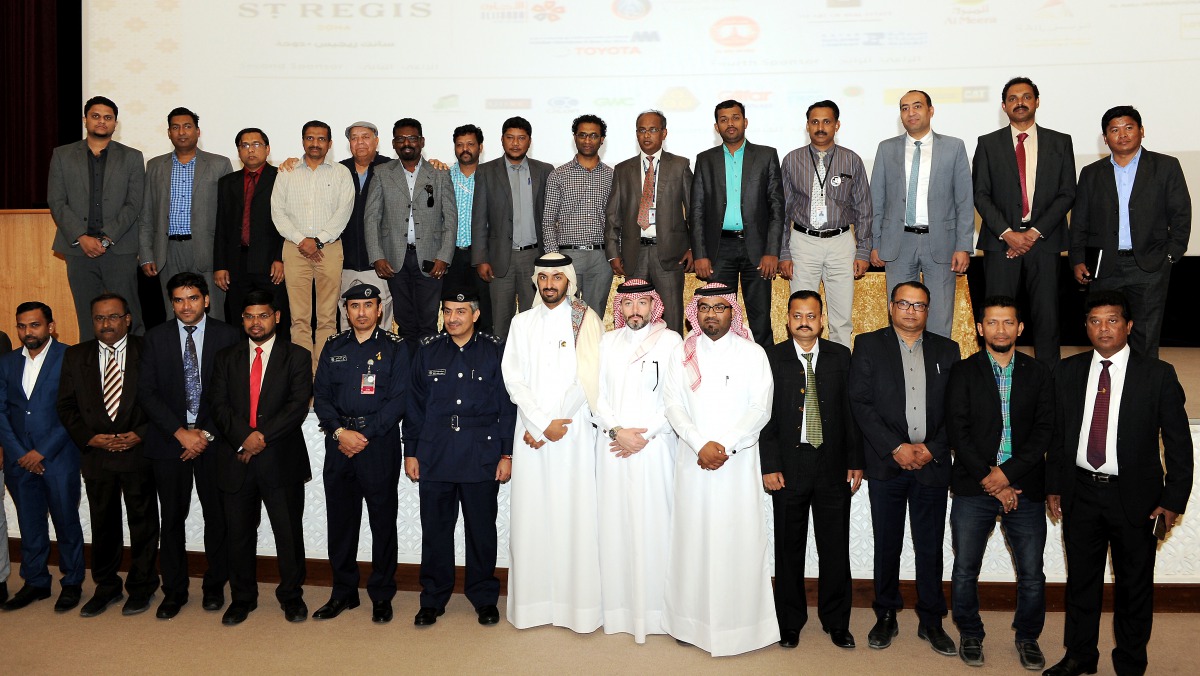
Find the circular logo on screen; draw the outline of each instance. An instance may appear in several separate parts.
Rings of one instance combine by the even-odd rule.
[[[634,20],[641,19],[648,15],[651,9],[651,3],[647,0],[615,0],[612,4],[612,11],[617,17],[628,20]]]
[[[760,30],[756,21],[749,17],[743,16],[729,16],[721,19],[714,23],[710,29],[710,36],[714,42],[722,46],[734,48],[746,46],[756,41],[759,36]]]

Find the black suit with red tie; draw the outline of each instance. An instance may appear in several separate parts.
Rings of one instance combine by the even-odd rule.
[[[311,479],[308,451],[302,430],[312,395],[311,352],[276,336],[263,371],[253,425],[251,421],[252,396],[251,377],[253,369],[249,339],[219,352],[211,387],[222,395],[212,399],[213,414],[223,438],[216,450],[218,483],[223,495],[228,535],[231,596],[234,602],[257,603],[256,546],[261,510],[265,506],[275,537],[280,577],[276,595],[281,604],[301,599],[305,570],[302,520],[305,482]],[[265,437],[265,449],[248,458],[240,451],[245,440],[256,430]]]

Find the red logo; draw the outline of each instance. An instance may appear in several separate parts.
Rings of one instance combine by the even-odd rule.
[[[752,18],[744,16],[729,16],[721,19],[714,23],[710,29],[710,36],[714,42],[722,46],[731,48],[744,47],[754,42],[758,39],[760,31],[758,24]]]

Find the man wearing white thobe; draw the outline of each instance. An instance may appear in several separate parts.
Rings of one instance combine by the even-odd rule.
[[[518,629],[553,623],[586,634],[602,626],[595,464],[596,429],[591,425],[591,413],[598,391],[598,342],[604,329],[598,316],[577,297],[577,284],[570,258],[554,252],[537,259],[532,280],[538,290],[531,308],[513,318],[501,367],[506,388],[518,408],[510,499],[510,559],[507,618]]]
[[[679,437],[676,466],[670,544],[662,627],[680,642],[695,645],[717,656],[740,654],[772,644],[780,639],[771,586],[766,518],[757,436],[770,418],[774,382],[764,350],[749,338],[733,288],[712,282],[698,290],[685,312],[694,330],[668,360],[665,383],[666,416]]]
[[[664,305],[652,283],[639,279],[629,279],[618,287],[613,303],[614,331],[604,334],[600,342],[600,387],[595,419],[599,429],[596,464],[599,507],[599,545],[605,633],[630,633],[637,643],[644,643],[648,634],[664,634],[661,624],[670,528],[676,443],[676,436],[664,414],[663,380],[668,359],[683,340],[663,322]]]

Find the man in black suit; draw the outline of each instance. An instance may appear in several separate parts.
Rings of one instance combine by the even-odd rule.
[[[1063,360],[1057,373],[1058,433],[1047,460],[1047,502],[1052,516],[1062,518],[1067,568],[1065,658],[1043,673],[1049,676],[1069,676],[1096,672],[1099,655],[1097,648],[1105,568],[1110,547],[1115,578],[1113,623],[1116,645],[1111,654],[1117,674],[1144,674],[1153,617],[1153,573],[1158,539],[1164,538],[1187,504],[1192,487],[1193,450],[1183,392],[1172,365],[1133,351],[1129,336],[1134,327],[1128,300],[1117,291],[1091,293],[1085,304],[1085,325],[1093,350]]]
[[[772,494],[775,520],[775,604],[783,647],[795,647],[808,615],[804,576],[810,505],[812,510],[820,568],[818,584],[818,613],[823,628],[837,647],[852,649],[856,644],[849,630],[852,590],[849,554],[850,501],[862,482],[863,452],[861,435],[851,413],[847,384],[851,359],[850,349],[819,337],[823,327],[821,297],[816,291],[800,289],[790,296],[788,310],[789,339],[767,350],[775,387],[771,418],[759,437],[764,487]]]
[[[152,424],[147,427],[143,454],[151,460],[162,517],[160,555],[164,598],[155,615],[161,619],[172,619],[187,602],[189,581],[184,527],[191,507],[193,479],[204,517],[204,549],[207,566],[202,585],[204,610],[215,611],[224,606],[224,587],[229,578],[227,559],[225,520],[216,478],[216,461],[210,446],[219,433],[210,412],[213,393],[210,383],[217,352],[239,341],[240,332],[234,327],[205,315],[211,299],[203,275],[182,272],[168,279],[167,288],[175,319],[155,327],[146,334],[139,366],[139,400]]]
[[[766,350],[774,344],[771,323],[771,286],[778,272],[778,260],[783,236],[784,198],[779,157],[775,148],[752,144],[744,139],[748,124],[743,103],[728,99],[715,105],[715,128],[723,144],[698,154],[692,187],[690,212],[692,244],[696,276],[703,280],[722,283],[736,290],[740,278],[751,331],[756,342]]]
[[[1017,608],[1013,623],[1017,651],[1023,668],[1040,671],[1046,664],[1037,641],[1044,626],[1045,608],[1043,557],[1046,535],[1044,500],[1045,454],[1050,445],[1054,423],[1053,385],[1049,369],[1038,360],[1015,350],[1016,340],[1023,330],[1015,300],[1006,296],[991,296],[979,307],[976,328],[986,348],[953,366],[946,395],[948,437],[954,452],[951,485],[954,496],[950,520],[955,553],[952,580],[953,617],[960,630],[960,657],[970,666],[983,666],[984,627],[979,614],[978,579],[987,543],[999,516],[1006,542],[1013,554],[1017,578]]]
[[[219,179],[217,191],[218,200],[213,253],[214,284],[226,293],[225,315],[234,325],[245,294],[253,290],[267,290],[279,299],[281,316],[280,335],[287,339],[290,327],[290,317],[287,306],[282,255],[283,238],[275,227],[271,214],[271,197],[278,169],[267,162],[270,152],[269,140],[265,132],[257,128],[245,128],[235,136],[235,145],[244,169],[227,174]]]
[[[130,596],[121,614],[134,615],[146,611],[159,582],[156,565],[159,524],[151,463],[143,455],[142,440],[149,422],[139,403],[138,377],[142,338],[128,335],[133,321],[127,301],[117,294],[103,293],[92,300],[91,307],[95,339],[68,348],[64,356],[57,401],[58,416],[76,445],[82,450],[81,468],[88,496],[92,530],[91,549],[92,576],[97,586],[94,596],[80,609],[83,617],[95,617],[123,598],[122,581],[118,573],[123,556],[122,496],[126,504],[131,548],[131,564],[124,585]]]
[[[502,140],[505,156],[479,165],[473,200],[471,262],[480,278],[489,284],[495,334],[502,339],[506,338],[511,321],[517,310],[523,311],[532,308],[534,295],[533,278],[535,261],[544,251],[542,221],[545,202],[545,185],[554,166],[527,157],[532,135],[530,123],[520,116],[504,121]]]
[[[973,162],[974,205],[983,220],[977,247],[984,251],[985,283],[988,295],[1016,297],[1023,274],[1029,300],[1037,359],[1053,370],[1059,361],[1058,276],[1059,254],[1068,248],[1067,217],[1075,198],[1075,166],[1071,136],[1037,125],[1034,119],[1040,102],[1038,87],[1029,78],[1017,77],[1007,82],[1002,91],[1002,107],[1011,124],[979,138]]]
[[[951,366],[961,358],[957,343],[925,330],[929,308],[929,290],[919,282],[903,282],[894,287],[889,307],[891,326],[858,337],[850,370],[850,395],[852,410],[864,437],[865,474],[868,481],[874,540],[874,607],[878,620],[868,635],[870,648],[887,649],[898,632],[896,613],[904,607],[898,586],[906,507],[911,520],[918,598],[916,609],[919,620],[918,637],[929,642],[934,651],[951,657],[956,654],[955,644],[940,625],[947,609],[942,583],[942,554],[951,458],[945,423],[945,393]]]
[[[1088,285],[1091,291],[1119,290],[1128,298],[1133,326],[1128,342],[1135,353],[1157,360],[1162,321],[1172,265],[1182,259],[1188,247],[1191,222],[1191,200],[1181,166],[1177,158],[1142,149],[1143,131],[1141,113],[1131,106],[1117,106],[1106,111],[1102,118],[1102,133],[1112,155],[1092,163],[1082,169],[1072,216],[1069,256],[1077,282]]]
[[[242,623],[257,606],[256,545],[261,512],[265,505],[275,538],[280,581],[275,593],[288,622],[306,621],[309,612],[302,598],[305,575],[303,528],[304,485],[312,476],[302,428],[312,395],[312,358],[307,348],[277,339],[275,329],[280,317],[270,292],[252,291],[243,299],[243,329],[250,338],[218,353],[213,378],[213,415],[224,439],[216,448],[219,486],[222,492],[228,534],[231,603],[221,621],[228,626]]]

